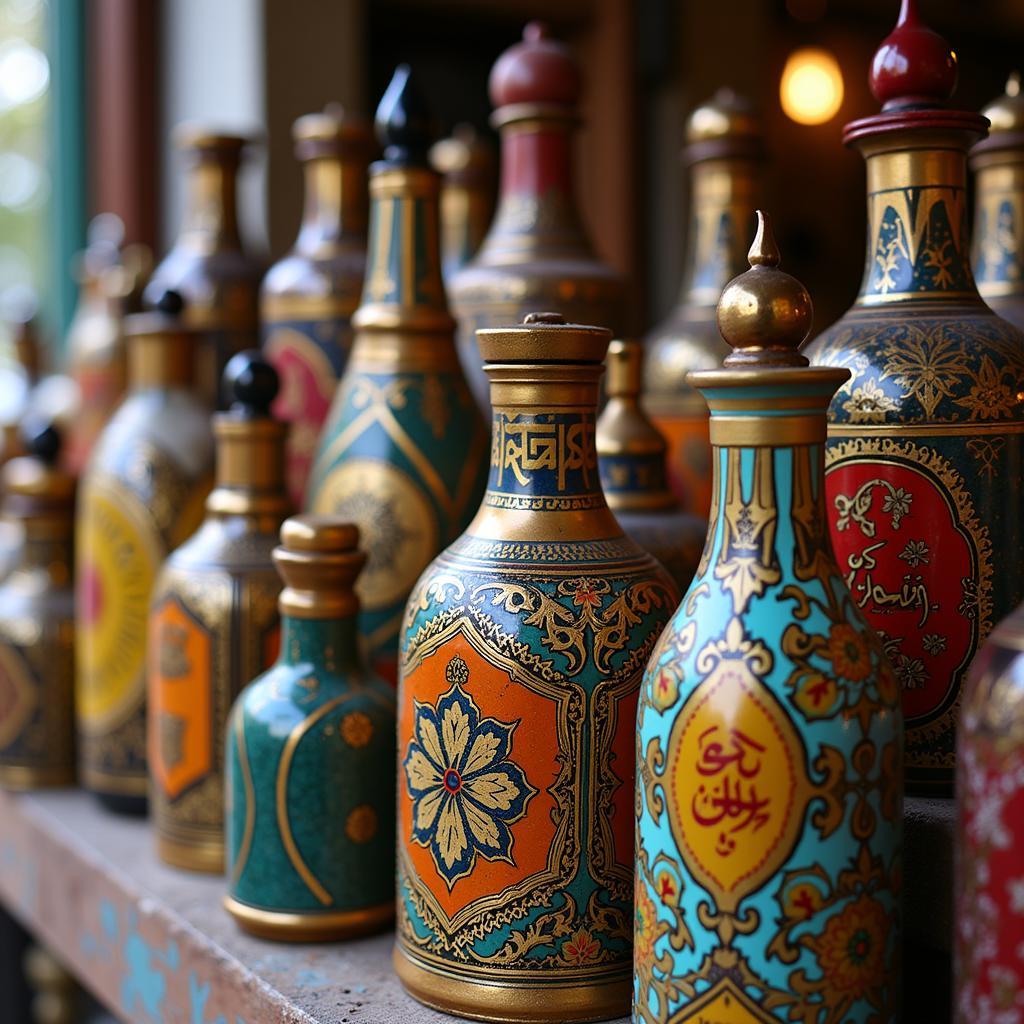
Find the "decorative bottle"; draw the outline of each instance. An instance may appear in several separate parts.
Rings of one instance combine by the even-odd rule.
[[[640,404],[643,352],[639,342],[613,340],[608,349],[605,393],[607,400],[596,424],[596,445],[601,483],[609,507],[627,535],[657,559],[669,572],[681,594],[688,587],[700,558],[707,529],[707,520],[682,512],[666,481],[666,441],[648,418]]]
[[[486,477],[487,434],[458,361],[440,268],[438,217],[439,176],[427,165],[430,117],[405,65],[398,69],[377,111],[377,129],[385,158],[370,167],[371,220],[366,280],[361,305],[353,319],[357,336],[320,442],[307,493],[306,508],[313,513],[337,515],[359,526],[368,562],[357,586],[361,604],[360,631],[374,667],[394,681],[401,618],[410,589],[430,560],[465,528],[482,493]]]
[[[826,478],[829,524],[838,561],[854,599],[883,640],[901,686],[906,727],[907,785],[941,794],[953,787],[954,735],[962,681],[981,640],[1024,596],[1021,573],[995,570],[994,558],[1017,559],[1022,545],[1022,489],[1010,483],[1024,478],[1024,335],[986,307],[975,286],[968,257],[966,150],[985,134],[986,122],[979,114],[942,108],[956,83],[955,56],[944,41],[921,23],[914,0],[904,0],[898,26],[876,52],[870,81],[883,112],[847,124],[844,138],[867,157],[868,257],[860,294],[852,308],[808,347],[807,355],[817,364],[850,368],[851,376],[831,404]]]
[[[365,562],[356,527],[332,518],[301,516],[286,520],[273,558],[286,587],[280,594],[281,650],[275,665],[245,688],[231,712],[227,741],[226,832],[230,887],[225,906],[243,929],[264,937],[299,942],[347,938],[389,925],[394,915],[394,856],[395,700],[393,687],[366,668],[359,653],[355,581]]]
[[[373,145],[371,133],[363,120],[349,116],[335,103],[320,113],[301,116],[293,126],[296,158],[302,163],[305,181],[305,204],[299,234],[290,252],[267,272],[260,294],[264,349],[281,376],[282,388],[273,410],[276,416],[291,426],[287,451],[288,488],[294,507],[300,507],[320,431],[337,388],[352,341],[351,318],[358,305],[365,269],[368,208],[366,178]]]
[[[247,137],[215,133],[197,125],[179,125],[174,134],[174,145],[181,154],[187,170],[186,208],[178,239],[154,271],[144,293],[145,304],[151,306],[169,289],[179,292],[185,300],[186,325],[200,332],[196,384],[211,407],[220,408],[222,398],[218,391],[224,366],[233,353],[258,346],[258,292],[264,266],[245,249],[239,229],[236,196],[238,174],[244,150],[252,143]]]
[[[975,174],[975,211],[972,260],[981,296],[995,312],[1019,328],[1024,329],[1024,97],[1019,73],[1014,72],[1010,76],[1003,94],[981,112],[990,122],[988,137],[977,143],[970,152],[970,165]]]
[[[579,107],[581,84],[578,68],[567,47],[552,38],[546,25],[531,21],[524,30],[523,41],[506,50],[493,67],[488,87],[495,109],[491,121],[502,137],[498,212],[475,258],[449,281],[452,302],[459,324],[459,350],[466,376],[483,411],[488,414],[488,387],[475,337],[476,328],[514,324],[531,310],[556,309],[569,321],[597,323],[620,332],[624,327],[625,280],[596,256],[584,230],[576,205],[573,168],[574,130],[580,121]]]
[[[20,540],[11,571],[0,585],[0,787],[23,789],[73,784],[75,776],[74,720],[74,596],[72,584],[75,478],[59,466],[60,437],[54,427],[44,427],[28,437],[27,454],[7,462],[3,469],[3,516],[19,528]]]
[[[725,87],[691,113],[686,125],[684,161],[689,168],[690,218],[681,292],[675,308],[646,338],[644,405],[669,444],[669,484],[687,512],[706,518],[711,502],[711,454],[706,403],[686,381],[688,371],[716,368],[727,352],[715,324],[715,309],[723,287],[746,267],[745,244],[760,196],[765,155],[762,127],[749,102]]]
[[[490,226],[495,204],[495,162],[492,147],[469,123],[459,123],[450,136],[435,143],[430,149],[430,161],[435,170],[443,176],[440,207],[441,231],[442,271],[445,281],[451,281],[454,276],[477,252]]]
[[[477,337],[491,383],[493,413],[490,476],[481,507],[467,531],[426,570],[409,599],[403,628],[398,722],[398,933],[394,965],[410,994],[437,1009],[491,1021],[590,1021],[628,1012],[631,939],[633,754],[637,689],[644,666],[679,597],[675,584],[655,560],[623,533],[603,496],[594,442],[598,386],[611,333],[605,328],[565,324],[560,314],[529,314],[522,325],[481,330]]]
[[[813,367],[796,351],[811,327],[812,305],[803,285],[778,269],[779,256],[767,219],[761,212],[748,271],[726,286],[718,310],[718,324],[732,351],[720,369],[692,372],[688,381],[708,400],[713,461],[713,498],[708,538],[696,576],[646,668],[638,713],[634,1022],[738,1021],[779,1024],[794,1020],[893,1023],[899,1008],[902,805],[902,725],[896,676],[836,565],[827,529],[824,460],[827,406],[847,370]]]
[[[277,371],[254,350],[234,355],[224,371],[224,393],[234,400],[228,410],[212,417],[216,449],[216,484],[206,501],[206,518],[195,534],[169,556],[158,577],[151,603],[148,646],[148,759],[151,803],[159,855],[170,864],[195,871],[224,872],[224,740],[230,707],[245,684],[273,663],[278,654],[279,624],[277,601],[281,585],[271,557],[289,507],[285,484],[285,425],[269,415],[278,389]]]
[[[196,334],[185,327],[180,295],[170,290],[157,303],[158,310],[125,318],[128,347],[128,394],[100,436],[79,485],[76,536],[76,697],[81,781],[111,809],[138,814],[146,809],[146,674],[147,614],[158,572],[168,553],[181,545],[202,522],[205,500],[212,482],[214,456],[209,408],[195,392]]]

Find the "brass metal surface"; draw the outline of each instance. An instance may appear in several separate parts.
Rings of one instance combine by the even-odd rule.
[[[328,913],[286,913],[267,911],[244,904],[229,896],[224,898],[224,907],[244,930],[259,937],[275,941],[302,942],[338,941],[372,933],[386,928],[394,918],[394,903],[389,903],[352,912]]]

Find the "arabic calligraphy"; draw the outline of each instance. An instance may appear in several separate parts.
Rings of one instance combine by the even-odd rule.
[[[564,418],[551,416],[536,420],[498,415],[494,424],[491,456],[492,488],[516,487],[563,492],[568,488],[590,490],[597,485],[597,457],[595,443],[595,422],[592,414]],[[543,473],[543,479],[534,475]]]
[[[899,587],[889,591],[873,574],[878,568],[878,561],[874,558],[873,552],[886,548],[888,541],[883,540],[860,551],[852,551],[847,558],[848,571],[845,581],[860,608],[885,613],[895,610],[907,611],[916,610],[921,613],[916,626],[924,627],[931,613],[939,611],[939,604],[931,600],[924,577],[920,574],[910,573],[903,575]]]

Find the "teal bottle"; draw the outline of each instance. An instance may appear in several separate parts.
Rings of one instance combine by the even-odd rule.
[[[393,915],[394,872],[395,701],[392,686],[365,668],[358,650],[355,581],[365,562],[356,527],[334,519],[299,515],[285,521],[274,560],[285,585],[280,597],[281,649],[277,663],[243,690],[232,711],[227,735],[226,820],[229,884],[226,907],[243,929],[262,937],[300,942],[340,939],[386,927]]]
[[[380,104],[375,124],[385,157],[371,166],[370,189],[371,205],[367,268],[361,304],[352,320],[357,335],[321,436],[306,493],[306,509],[314,514],[335,515],[359,525],[368,562],[358,587],[362,608],[359,629],[373,666],[394,682],[397,672],[398,636],[406,600],[421,571],[466,527],[480,501],[487,475],[487,433],[460,366],[454,339],[455,324],[447,306],[441,273],[439,219],[440,177],[429,167],[430,118],[405,66],[398,69]]]
[[[722,369],[691,372],[687,378],[709,404],[714,486],[708,538],[695,578],[647,664],[640,692],[637,741],[637,852],[634,911],[634,1020],[637,1024],[731,1022],[735,1024],[890,1024],[898,1019],[902,824],[902,720],[896,674],[841,575],[828,537],[824,476],[827,409],[836,390],[850,376],[846,369],[810,367],[798,351],[813,318],[810,300],[801,284],[777,269],[779,254],[762,213],[750,256],[751,270],[729,283],[718,306],[719,329],[733,349]]]

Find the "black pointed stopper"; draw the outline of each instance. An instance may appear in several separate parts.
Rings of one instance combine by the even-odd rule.
[[[26,421],[22,430],[22,440],[27,453],[49,466],[55,465],[62,446],[62,439],[60,431],[53,423],[40,419]]]
[[[258,349],[251,349],[236,354],[226,364],[222,380],[223,391],[230,404],[230,412],[245,418],[266,418],[270,416],[270,409],[279,389],[279,374]]]
[[[436,134],[433,115],[422,94],[412,80],[409,65],[401,64],[397,69],[378,106],[375,119],[375,128],[378,140],[384,150],[384,161],[401,166],[428,166],[428,152]]]
[[[180,317],[185,307],[184,299],[180,293],[172,289],[166,289],[159,296],[154,305],[155,310],[172,317]]]

